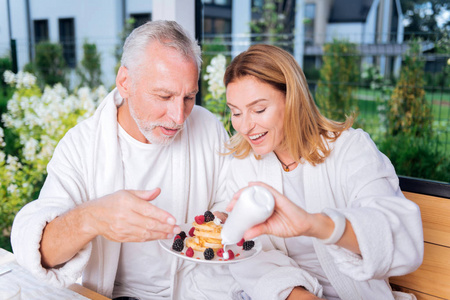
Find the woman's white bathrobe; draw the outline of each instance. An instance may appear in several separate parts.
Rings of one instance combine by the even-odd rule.
[[[17,215],[14,222],[11,239],[14,253],[19,263],[31,271],[36,277],[54,284],[66,286],[74,282],[82,275],[83,285],[111,298],[118,264],[121,243],[113,242],[98,236],[73,258],[61,267],[47,270],[41,266],[39,247],[43,229],[46,224],[70,209],[82,203],[114,192],[124,188],[124,175],[118,138],[117,107],[123,100],[115,89],[105,99],[92,117],[70,130],[58,145],[48,166],[48,176],[38,199],[25,206]],[[227,202],[224,182],[229,159],[218,154],[223,148],[227,135],[223,127],[214,115],[203,108],[196,106],[185,123],[185,128],[170,145],[173,149],[173,176],[167,178],[173,185],[173,198],[175,210],[170,212],[175,216],[179,224],[191,222],[196,215],[203,214],[206,209],[223,210]],[[223,293],[228,294],[233,283],[224,268],[195,268],[203,273],[195,278],[195,272],[190,272],[196,265],[173,258],[171,263],[172,283],[172,298],[177,299],[186,298],[207,299],[216,295],[223,298]],[[221,288],[219,283],[214,290],[208,280],[213,276],[217,276],[225,286]],[[199,278],[208,278],[206,290]],[[155,271],[149,266],[149,272]],[[186,288],[183,283],[190,284]]]
[[[393,297],[387,282],[388,277],[406,274],[413,271],[420,266],[423,256],[423,236],[420,210],[416,204],[404,198],[398,184],[398,178],[392,165],[386,156],[380,153],[366,132],[359,130],[350,129],[342,133],[336,142],[329,145],[333,148],[330,156],[321,164],[314,166],[306,162],[304,166],[303,187],[305,192],[306,210],[311,213],[321,212],[325,207],[334,208],[343,214],[351,222],[359,243],[362,257],[335,245],[326,246],[314,238],[313,244],[321,265],[340,298],[345,300],[360,299],[413,299],[411,295],[395,293]],[[270,237],[271,243],[266,244],[266,249],[277,248],[240,264],[233,265],[230,269],[247,293],[254,299],[284,299],[294,286],[302,285],[320,297],[322,292],[321,288],[307,276],[302,277],[299,273],[284,271],[282,267],[277,266],[277,261],[288,254],[283,238]],[[275,155],[271,153],[258,160],[252,154],[242,160],[234,158],[230,168],[229,183],[229,192],[234,192],[247,185],[251,181],[261,181],[271,185],[279,191],[283,193],[282,171]],[[266,236],[261,239],[267,243],[270,240]]]

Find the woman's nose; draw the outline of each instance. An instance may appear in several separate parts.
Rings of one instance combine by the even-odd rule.
[[[250,114],[246,114],[244,115],[243,126],[243,133],[247,134],[250,133],[253,128],[254,128],[255,124]]]

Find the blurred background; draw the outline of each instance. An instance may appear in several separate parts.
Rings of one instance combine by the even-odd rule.
[[[255,43],[267,43],[279,46],[293,54],[305,73],[313,97],[324,115],[339,121],[354,112],[359,114],[355,126],[367,131],[380,149],[390,158],[400,176],[449,184],[450,177],[450,3],[442,0],[152,0],[0,0],[0,247],[8,249],[10,226],[17,211],[26,203],[36,198],[46,175],[46,166],[58,141],[68,129],[91,115],[104,96],[113,89],[124,40],[133,29],[149,20],[168,19],[177,21],[197,39],[202,48],[204,62],[199,83],[201,90],[195,102],[213,111],[232,135],[222,79],[226,67],[232,58]]]

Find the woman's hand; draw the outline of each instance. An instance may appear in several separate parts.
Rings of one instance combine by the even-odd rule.
[[[249,240],[263,234],[274,235],[280,237],[293,237],[303,235],[323,239],[330,237],[334,229],[335,225],[332,219],[324,214],[318,213],[310,214],[270,186],[261,182],[251,182],[248,186],[261,186],[267,188],[275,198],[275,205],[273,214],[263,223],[256,225],[248,230],[244,235],[244,239]],[[357,254],[362,254],[353,228],[350,222],[346,219],[346,225],[344,233],[336,244],[349,250]],[[246,188],[243,188],[234,195],[230,203],[226,209],[228,211],[232,210],[241,193]]]
[[[286,299],[287,300],[293,300],[297,299],[308,300],[314,300],[323,299],[316,296],[312,293],[311,293],[303,287],[295,287],[290,294]]]
[[[270,186],[261,182],[251,182],[248,186],[261,186],[267,188],[274,197],[275,201],[274,211],[271,217],[264,222],[253,227],[246,232],[244,236],[244,239],[248,240],[260,235],[265,234],[275,235],[281,237],[291,237],[304,235],[309,231],[311,226],[310,219],[311,215]],[[231,211],[239,197],[241,193],[245,188],[243,188],[234,195],[226,210]]]

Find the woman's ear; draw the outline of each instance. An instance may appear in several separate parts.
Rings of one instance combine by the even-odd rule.
[[[125,99],[129,98],[131,85],[131,79],[129,76],[128,70],[125,66],[121,66],[118,71],[116,78],[116,86],[121,96]]]

